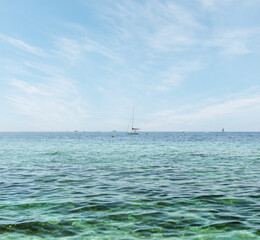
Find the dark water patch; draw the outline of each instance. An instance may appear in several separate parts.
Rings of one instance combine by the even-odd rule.
[[[250,199],[236,198],[218,198],[220,199],[215,199],[219,202],[217,203],[228,205],[236,205],[245,206],[249,206],[253,204],[254,204],[254,202],[249,200]]]
[[[213,204],[218,202],[219,201],[218,198],[225,196],[221,194],[213,194],[211,195],[204,194],[194,197],[195,202],[197,200],[201,202],[212,203],[213,203]]]
[[[95,202],[104,201],[99,199],[101,198],[102,199],[115,195],[113,194],[115,193],[108,193],[101,192],[97,193],[83,194],[82,197],[83,197],[89,200],[90,201]]]
[[[240,215],[234,215],[233,213],[233,216],[231,212],[230,214],[216,213],[218,214],[214,214],[214,217],[217,219],[222,220],[233,221],[237,221],[242,222],[247,219],[245,218],[247,217]]]
[[[145,238],[149,237],[154,234],[156,233],[160,233],[164,231],[160,228],[139,228],[133,231],[132,232],[133,235],[137,237]]]
[[[210,158],[210,157],[215,158],[219,157],[219,155],[215,154],[211,154],[197,153],[191,153],[190,156],[195,157]]]
[[[151,190],[149,189],[140,188],[135,190],[132,192],[134,194],[147,195],[151,193]]]
[[[80,204],[80,206],[75,206],[69,211],[72,213],[86,212],[91,211],[101,211],[99,212],[108,211],[112,211],[119,208],[122,208],[127,205],[123,202],[110,202],[100,203],[90,202],[86,204]],[[77,205],[79,205],[78,203]]]
[[[105,218],[115,221],[119,221],[126,222],[132,221],[132,218],[130,214],[126,213],[113,213],[115,214],[110,214],[105,216]]]
[[[55,206],[57,205],[54,203],[47,202],[43,202],[41,203],[29,203],[25,204],[9,205],[0,205],[0,209],[17,210],[31,209],[35,208],[39,208]]]
[[[148,221],[155,218],[159,218],[164,216],[164,213],[156,211],[149,211],[151,212],[146,212],[138,214],[132,214],[132,217],[137,220]]]
[[[42,155],[53,156],[58,156],[63,155],[65,154],[59,151],[56,151],[52,152],[45,153]]]
[[[251,198],[257,199],[260,200],[260,194],[256,193],[257,194],[248,194],[248,197]]]
[[[195,228],[199,229],[203,228],[206,224],[206,222],[202,219],[198,218],[194,218],[186,217],[188,218],[182,217],[178,217],[180,218],[175,217],[174,219],[168,220],[164,220],[162,219],[161,221],[157,222],[157,225],[161,227],[162,229],[166,230],[165,232],[169,231],[174,232],[182,233],[183,234],[188,232],[189,234],[187,235],[192,235],[192,229],[196,229]]]
[[[75,183],[80,184],[85,182],[85,180],[83,179],[78,179],[68,178],[70,177],[72,176],[64,175],[64,177],[68,177],[64,179],[58,179],[57,182],[61,184],[66,184]],[[58,177],[60,177],[59,175]]]
[[[110,207],[105,205],[99,204],[101,205],[89,206],[81,207],[72,209],[72,210],[69,211],[72,213],[76,213],[90,211],[109,211],[110,209]]]
[[[225,222],[221,222],[213,223],[207,226],[203,227],[204,228],[213,228],[219,230],[226,230],[224,231],[233,230],[245,230],[250,229],[250,228],[244,225],[243,222],[239,221],[223,221]]]
[[[136,186],[125,186],[123,187],[119,187],[115,189],[115,191],[122,192],[133,192],[131,191],[136,190]]]
[[[48,176],[44,176],[43,178],[39,178],[35,179],[36,182],[51,183],[58,182],[57,176],[50,175]]]
[[[165,220],[167,221],[162,221],[158,222],[158,226],[162,227],[160,228],[168,229],[181,230],[185,228],[185,224],[184,226],[181,222],[172,220]]]
[[[171,206],[174,204],[171,202],[161,201],[156,203],[158,204],[156,205],[161,206]]]
[[[154,199],[141,198],[143,199],[139,199],[135,200],[135,202],[140,203],[145,203],[154,202]]]
[[[182,177],[184,176],[180,177],[175,176],[171,178],[169,178],[169,180],[174,181],[183,181],[190,180],[190,177]]]
[[[74,236],[78,234],[78,232],[76,228],[72,228],[73,222],[71,221],[62,221],[58,222],[50,221],[48,222],[26,222],[14,224],[1,224],[0,227],[0,232],[2,233],[9,232],[22,233],[28,235],[33,235],[45,237],[47,236],[58,237]]]

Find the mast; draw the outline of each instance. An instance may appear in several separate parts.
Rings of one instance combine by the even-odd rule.
[[[133,130],[134,120],[134,108],[133,106],[133,111],[132,124],[132,128]]]
[[[128,129],[128,133],[131,134],[140,134],[140,129],[135,127],[134,126],[134,116],[135,118],[134,113],[134,106],[133,108],[133,112],[129,122]],[[129,127],[131,126],[131,128],[129,131]]]

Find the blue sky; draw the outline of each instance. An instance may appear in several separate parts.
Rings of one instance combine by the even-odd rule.
[[[0,131],[110,131],[114,129],[124,132],[127,128],[133,106],[135,106],[135,125],[145,131],[220,131],[224,126],[227,131],[260,131],[260,5],[260,0],[160,0],[135,1],[131,0],[114,1],[54,0],[0,0]]]

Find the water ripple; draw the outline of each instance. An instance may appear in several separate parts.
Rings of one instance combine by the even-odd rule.
[[[244,134],[193,133],[187,134],[167,133],[149,134],[132,138],[122,133],[112,139],[108,133],[88,133],[76,135],[72,133],[43,134],[32,135],[4,135],[0,137],[1,160],[0,173],[0,239],[125,239],[260,239],[260,161],[260,133]]]

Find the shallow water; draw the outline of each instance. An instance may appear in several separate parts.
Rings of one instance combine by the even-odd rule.
[[[260,239],[260,133],[143,133],[137,136],[133,136],[122,133],[0,133],[0,239],[145,239]]]

